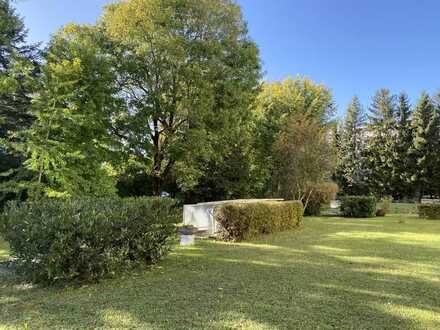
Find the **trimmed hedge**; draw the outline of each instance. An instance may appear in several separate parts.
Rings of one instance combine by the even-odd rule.
[[[1,217],[0,231],[10,246],[12,256],[17,258],[18,270],[21,270],[33,280],[52,283],[60,281],[94,281],[106,276],[110,276],[143,263],[155,263],[168,252],[174,240],[176,225],[180,220],[179,211],[174,200],[163,198],[83,198],[79,199],[49,199],[19,204],[10,203]]]
[[[440,220],[440,204],[420,204],[417,206],[419,217],[423,218]]]
[[[301,225],[303,216],[303,204],[299,201],[272,202],[262,201],[261,202],[241,203],[225,204],[217,208],[215,214],[215,219],[221,225],[220,237],[225,240],[232,240],[239,241],[251,239],[260,235],[283,231],[293,229]]]
[[[348,217],[359,218],[374,217],[376,213],[376,201],[375,197],[371,196],[345,196],[341,198],[341,204],[340,208],[342,216]]]

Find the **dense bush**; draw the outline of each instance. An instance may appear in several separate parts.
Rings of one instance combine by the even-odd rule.
[[[440,204],[419,204],[418,207],[418,213],[421,218],[434,219],[440,219]]]
[[[303,207],[302,203],[298,201],[272,202],[265,201],[257,202],[226,204],[219,206],[216,210],[215,215],[216,221],[221,225],[220,237],[226,240],[237,240],[237,241],[250,239],[263,234],[278,232],[291,229],[298,227],[302,223]]]
[[[305,215],[319,215],[322,207],[329,204],[331,200],[335,199],[337,193],[339,189],[337,184],[330,182],[326,182],[315,186],[315,187],[310,188],[306,195],[310,195],[307,205],[305,209]]]
[[[17,259],[19,269],[36,281],[54,282],[68,280],[97,280],[143,263],[154,263],[166,253],[174,240],[175,224],[180,220],[179,211],[172,199],[150,198],[111,198],[83,198],[79,199],[50,199],[19,204],[9,204],[1,218],[0,232],[10,245],[11,255]]]
[[[376,211],[376,216],[384,216],[390,212],[393,200],[392,197],[384,197],[380,202]]]
[[[341,198],[341,204],[340,209],[343,216],[348,217],[361,218],[370,217],[374,217],[376,212],[376,201],[375,197],[371,196],[345,196]]]

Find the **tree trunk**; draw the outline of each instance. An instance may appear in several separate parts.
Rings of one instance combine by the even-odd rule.
[[[160,196],[161,192],[161,183],[162,181],[160,177],[156,175],[153,175],[152,180],[152,186],[153,192],[152,192],[154,196]]]
[[[154,117],[153,121],[153,125],[154,133],[151,137],[152,137],[153,146],[154,150],[153,155],[153,166],[151,175],[152,177],[152,187],[154,196],[160,196],[161,190],[161,169],[162,157],[160,147],[160,134],[158,124],[158,119]]]

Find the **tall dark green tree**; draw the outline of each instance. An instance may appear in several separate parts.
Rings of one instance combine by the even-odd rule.
[[[433,98],[435,110],[435,114],[436,118],[435,121],[435,125],[436,129],[434,133],[433,146],[433,152],[436,156],[433,163],[433,176],[431,182],[431,188],[434,193],[436,197],[440,197],[440,92],[437,93]]]
[[[340,134],[340,142],[338,148],[338,157],[337,174],[338,182],[343,193],[350,195],[366,194],[368,190],[367,185],[368,170],[367,170],[364,157],[365,125],[365,115],[358,98],[355,95],[348,107],[345,121]]]
[[[411,106],[407,94],[403,92],[399,94],[398,99],[396,115],[396,133],[394,151],[395,153],[394,158],[393,181],[392,183],[393,187],[393,197],[397,199],[410,198],[413,194],[413,185],[411,181],[411,177],[414,171],[414,165],[411,161],[410,152],[413,142],[413,135],[411,123]]]
[[[369,110],[369,121],[366,133],[367,139],[366,153],[367,165],[370,170],[369,176],[369,186],[377,196],[389,195],[393,193],[392,184],[394,159],[395,155],[394,149],[396,136],[395,131],[396,124],[395,117],[396,106],[395,103],[395,98],[388,89],[381,89],[374,95],[372,103]]]
[[[4,143],[14,132],[20,131],[28,127],[33,122],[33,117],[29,110],[31,87],[27,82],[29,76],[36,76],[38,73],[38,50],[36,45],[27,45],[26,40],[27,32],[23,22],[14,9],[9,0],[0,0],[0,143],[0,162],[0,172],[2,175],[0,178],[0,187],[4,182],[24,174],[19,170],[24,159],[22,154],[17,153],[7,148]],[[4,200],[15,196],[10,192],[4,191],[0,193],[0,207]]]
[[[411,150],[411,156],[415,165],[415,170],[411,178],[416,190],[419,201],[425,194],[435,194],[435,184],[433,184],[434,177],[438,171],[439,156],[439,131],[440,127],[439,120],[439,112],[430,96],[424,92],[420,97],[414,112],[412,121],[413,137],[413,144]]]

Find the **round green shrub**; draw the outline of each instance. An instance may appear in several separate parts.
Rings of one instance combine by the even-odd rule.
[[[74,280],[83,281],[95,281],[106,276],[110,276],[143,263],[154,263],[167,253],[174,241],[176,223],[180,221],[179,211],[174,200],[163,198],[81,198],[79,199],[50,199],[27,202],[20,204],[12,203],[5,209],[0,222],[0,231],[5,240],[9,243],[12,257],[16,258],[19,269],[35,281],[53,282]]]
[[[361,218],[374,217],[376,213],[376,198],[373,196],[345,196],[341,198],[341,207],[340,205],[341,214],[346,217]]]

